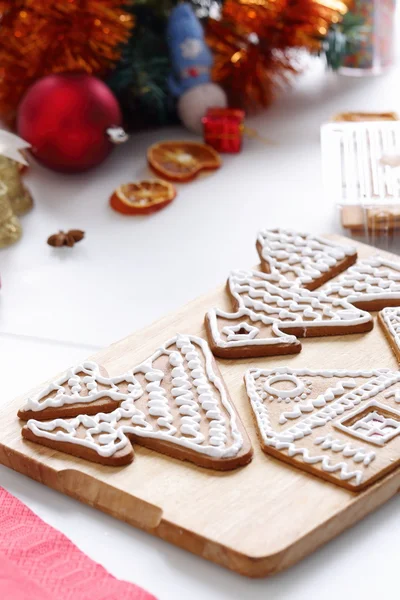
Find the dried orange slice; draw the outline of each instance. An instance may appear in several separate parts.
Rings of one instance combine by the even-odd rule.
[[[172,184],[161,180],[144,180],[136,182],[123,184],[116,189],[110,198],[110,204],[113,209],[121,213],[131,215],[141,215],[150,214],[163,208],[173,201],[176,195],[176,190]]]
[[[148,150],[147,155],[149,166],[159,175],[171,181],[182,182],[186,182],[195,178],[201,171],[218,169],[221,165],[221,160],[218,154],[212,147],[202,143],[181,141],[172,141],[154,144]]]

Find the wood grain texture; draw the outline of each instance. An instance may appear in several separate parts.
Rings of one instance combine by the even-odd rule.
[[[297,355],[246,360],[217,360],[220,370],[253,444],[255,453],[252,463],[232,472],[214,472],[172,459],[140,446],[135,446],[136,459],[133,464],[123,467],[108,467],[94,464],[23,440],[21,434],[22,422],[18,420],[17,413],[29,394],[16,399],[1,410],[0,462],[49,486],[203,557],[247,576],[260,577],[285,569],[349,527],[392,497],[400,487],[400,472],[398,468],[363,492],[357,494],[322,480],[263,453],[259,445],[243,381],[243,374],[249,366],[272,368],[285,365],[295,368],[327,369],[331,368],[364,369],[385,367],[396,370],[397,362],[381,328],[375,323],[374,329],[368,333],[325,338],[305,339],[301,353]],[[104,366],[111,375],[127,370],[151,354],[160,345],[178,332],[206,336],[203,324],[205,312],[213,306],[229,309],[230,303],[224,285],[217,290],[198,299],[140,332],[136,333],[96,354],[92,359]],[[359,244],[359,256],[364,257],[376,253],[374,249]],[[335,238],[340,242],[349,244],[346,238]]]

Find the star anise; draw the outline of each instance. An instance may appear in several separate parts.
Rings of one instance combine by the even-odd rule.
[[[65,246],[70,247],[74,246],[75,244],[83,239],[85,235],[84,231],[76,229],[73,229],[66,232],[60,230],[59,232],[50,236],[47,240],[47,242],[50,246],[57,247]]]

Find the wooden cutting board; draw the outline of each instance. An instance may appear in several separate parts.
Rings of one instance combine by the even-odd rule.
[[[366,369],[384,367],[396,370],[399,366],[380,327],[376,324],[370,333],[336,337],[302,340],[303,350],[299,355],[246,360],[218,361],[221,372],[254,446],[255,453],[252,464],[232,472],[214,472],[172,459],[136,445],[134,463],[123,468],[103,467],[23,440],[20,434],[21,424],[17,417],[18,409],[33,391],[1,408],[0,462],[34,479],[200,556],[247,576],[258,577],[274,573],[290,566],[361,519],[393,496],[400,487],[400,469],[396,470],[362,493],[356,494],[296,469],[261,452],[243,383],[243,375],[249,366],[271,368],[287,365],[294,368],[329,369]],[[110,375],[123,372],[152,354],[155,349],[178,332],[205,336],[203,321],[206,310],[211,307],[231,308],[224,285],[215,291],[195,300],[176,312],[98,353],[91,358],[106,367]],[[361,258],[377,253],[375,248],[358,244]],[[340,243],[349,243],[348,239],[332,236]],[[393,261],[400,258],[386,253]]]

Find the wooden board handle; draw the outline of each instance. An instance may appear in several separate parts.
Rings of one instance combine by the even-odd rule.
[[[137,498],[110,485],[100,485],[96,478],[75,469],[67,469],[58,472],[58,478],[61,483],[61,488],[66,494],[86,503],[91,506],[141,529],[151,530],[158,527],[162,519],[163,512],[161,508],[139,498]]]

